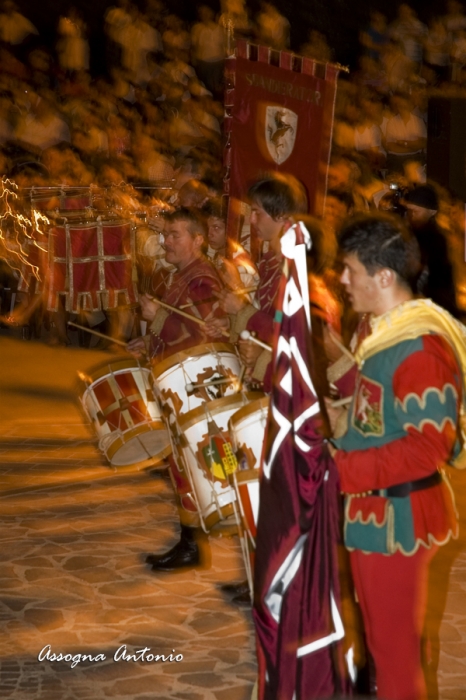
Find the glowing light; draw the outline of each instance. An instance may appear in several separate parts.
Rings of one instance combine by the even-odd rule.
[[[46,232],[40,227],[50,225],[49,219],[39,211],[33,210],[31,218],[15,211],[15,205],[19,199],[17,192],[18,186],[12,181],[3,177],[0,181],[0,257],[4,259],[11,268],[17,270],[22,277],[24,277],[20,265],[30,268],[32,273],[38,281],[40,280],[39,267],[29,261],[29,253],[25,246],[26,239],[29,246],[35,247],[46,253],[45,241],[41,241],[40,237],[45,237]]]

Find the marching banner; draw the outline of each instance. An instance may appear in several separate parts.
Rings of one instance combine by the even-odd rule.
[[[52,228],[49,235],[49,265],[46,294],[48,311],[58,311],[59,297],[64,297],[66,310],[73,313],[113,309],[120,305],[135,305],[138,299],[135,269],[135,236],[131,222],[123,221],[98,221],[87,224],[67,224]]]
[[[237,238],[239,217],[241,213],[240,202],[244,202],[249,186],[264,174],[273,171],[293,174],[307,189],[311,212],[318,215],[322,212],[330,150],[337,77],[341,67],[322,63],[284,51],[278,52],[240,40],[237,44],[236,55],[226,60],[225,121],[224,164],[226,168],[223,192],[230,197],[228,224],[228,235]]]
[[[338,475],[322,435],[319,403],[313,383],[313,353],[310,345],[311,321],[306,260],[306,243],[310,245],[310,235],[302,223],[289,228],[281,240],[285,268],[279,298],[274,349],[274,376],[261,477],[255,560],[253,613],[256,630],[259,671],[259,700],[321,700],[349,690],[341,643],[344,633],[339,603],[340,599],[337,558],[337,545],[340,540]]]

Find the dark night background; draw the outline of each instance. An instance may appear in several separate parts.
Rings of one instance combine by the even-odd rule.
[[[297,52],[301,44],[305,43],[311,28],[318,29],[326,35],[330,46],[334,49],[334,60],[355,68],[358,49],[358,33],[367,23],[370,8],[377,8],[386,15],[390,22],[395,16],[398,3],[388,3],[383,0],[375,0],[371,3],[367,2],[346,0],[274,0],[274,4],[291,22],[291,49]],[[51,0],[18,0],[18,7],[39,29],[43,43],[50,48],[56,43],[56,28],[59,16],[67,11],[71,3]],[[100,72],[103,68],[104,50],[103,21],[106,9],[114,3],[110,0],[81,0],[73,4],[80,10],[87,24],[91,50],[92,71]],[[201,4],[208,4],[216,11],[220,10],[218,0],[203,0],[196,2],[185,0],[165,0],[166,10],[177,14],[188,22],[196,20],[196,8]],[[410,3],[418,12],[421,19],[426,23],[433,14],[440,15],[446,13],[445,3],[441,0],[431,0],[424,3],[418,1]],[[252,0],[246,4],[253,18],[260,5],[259,0]]]

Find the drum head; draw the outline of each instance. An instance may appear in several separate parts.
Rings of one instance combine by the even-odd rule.
[[[178,352],[171,355],[160,362],[155,363],[152,368],[152,372],[155,378],[157,378],[173,366],[177,365],[181,365],[190,358],[208,355],[214,355],[227,352],[236,355],[235,346],[229,343],[210,343],[190,348],[184,351]]]
[[[171,453],[171,449],[168,434],[163,424],[152,426],[152,429],[147,429],[143,432],[129,431],[127,435],[122,436],[113,441],[106,451],[107,460],[114,466],[124,466],[138,463],[151,459],[155,461],[159,461],[163,459]]]

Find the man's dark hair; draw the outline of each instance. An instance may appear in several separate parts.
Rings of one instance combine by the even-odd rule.
[[[250,201],[258,203],[266,212],[270,216],[275,220],[284,216],[290,216],[296,214],[306,214],[308,211],[308,200],[305,188],[296,178],[288,174],[274,173],[258,181],[252,185],[248,191],[248,197]]]
[[[201,211],[203,215],[207,218],[211,217],[220,219],[224,220],[224,210],[222,198],[211,198],[202,206]]]
[[[411,235],[400,219],[387,215],[379,214],[375,215],[360,215],[351,219],[343,228],[340,234],[339,241],[340,250],[347,254],[356,254],[359,260],[364,266],[368,274],[372,276],[379,270],[383,268],[389,268],[395,272],[400,283],[411,288],[420,269],[420,254],[418,245],[415,237]]]
[[[201,235],[205,241],[207,233],[206,224],[204,218],[199,210],[194,208],[181,207],[171,212],[165,214],[164,218],[167,223],[184,222],[188,223],[188,231],[194,239],[196,235]]]

